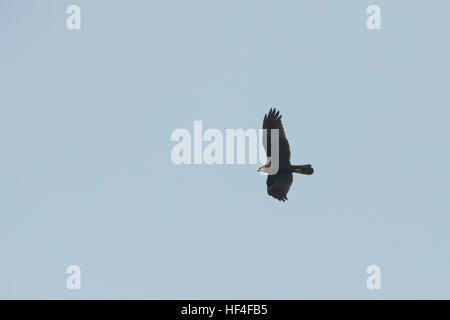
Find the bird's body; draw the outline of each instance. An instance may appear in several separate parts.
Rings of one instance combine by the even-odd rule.
[[[267,176],[267,191],[269,195],[283,202],[287,199],[287,194],[293,181],[293,172],[302,174],[311,175],[314,171],[310,164],[304,165],[291,165],[290,160],[290,149],[288,141],[286,137],[279,112],[271,108],[264,118],[263,123],[263,129],[267,129],[267,139],[263,139],[263,144],[268,158],[271,157],[272,148],[271,147],[271,130],[275,129],[279,130],[279,159],[278,171],[274,174]],[[259,171],[264,171],[272,165],[270,161],[257,170]]]

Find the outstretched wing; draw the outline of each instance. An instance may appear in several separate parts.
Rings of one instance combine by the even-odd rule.
[[[288,141],[285,134],[283,126],[281,120],[282,117],[279,112],[275,108],[271,108],[264,118],[263,123],[263,129],[267,129],[265,134],[263,136],[263,145],[266,152],[267,157],[271,156],[271,129],[279,129],[279,160],[280,166],[282,166],[290,163],[290,149]],[[267,138],[265,137],[267,133]]]
[[[284,202],[287,198],[287,194],[293,181],[292,173],[287,173],[285,174],[269,175],[267,179],[267,191],[269,195],[279,200]]]

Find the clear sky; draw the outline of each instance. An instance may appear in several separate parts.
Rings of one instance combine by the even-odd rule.
[[[449,56],[450,5],[449,1],[235,1],[86,1],[34,1],[0,0],[0,298],[57,298],[64,299],[123,298],[128,299],[215,298],[343,298],[450,298],[450,245]],[[285,204],[266,195],[265,178],[256,172],[258,165],[174,165],[171,161],[171,133],[178,128],[193,129],[193,120],[202,120],[204,128],[260,128],[264,114],[271,106],[280,109],[295,164],[312,163],[316,173],[312,176],[296,175]],[[381,7],[382,30],[371,31],[366,28],[366,8],[373,3]],[[66,7],[73,3],[81,7],[81,30],[66,29]],[[366,267],[375,264],[381,268],[382,290],[366,289]],[[66,268],[70,265],[81,266],[81,290],[66,289]]]

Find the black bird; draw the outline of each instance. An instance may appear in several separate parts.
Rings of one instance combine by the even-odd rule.
[[[263,143],[267,157],[271,157],[271,129],[279,129],[279,166],[277,174],[268,175],[267,182],[267,191],[269,195],[283,202],[288,199],[286,196],[293,181],[293,172],[308,175],[312,175],[314,171],[310,164],[304,165],[291,165],[290,160],[290,149],[281,120],[282,117],[276,109],[271,108],[264,118],[263,123],[263,129],[267,129],[267,139],[263,135]],[[268,172],[272,163],[270,161],[258,169],[257,171]]]

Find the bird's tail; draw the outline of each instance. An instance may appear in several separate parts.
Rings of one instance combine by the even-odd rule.
[[[298,174],[312,175],[314,171],[314,170],[311,165],[312,164],[309,164],[305,165],[296,165],[292,166],[293,168],[293,172],[300,173]]]

